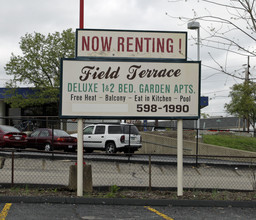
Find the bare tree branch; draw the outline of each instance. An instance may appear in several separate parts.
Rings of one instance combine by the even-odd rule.
[[[220,22],[228,24],[234,27],[239,30],[247,36],[253,40],[256,41],[256,38],[255,38],[251,35],[245,31],[244,30],[234,23],[227,19],[222,18],[213,16],[200,16],[202,17],[197,17],[196,20],[201,20],[205,21],[218,22],[218,23]],[[196,19],[190,19],[190,21],[194,20]],[[206,20],[208,19],[214,19],[212,20]]]
[[[256,53],[248,50],[245,48],[239,45],[239,44],[232,40],[224,37],[218,36],[214,36],[214,38],[219,38],[230,42],[230,44],[227,44],[223,42],[220,42],[211,40],[207,40],[207,41],[215,43],[222,44],[226,46],[229,46],[231,43],[234,47],[235,46],[239,49],[245,52],[246,52],[246,54],[242,54],[242,53],[231,50],[228,50],[229,51],[233,53],[234,53],[244,56],[248,56],[249,53],[252,56],[256,56]],[[227,50],[226,48],[220,48],[212,46],[210,46],[206,44],[201,44],[207,47],[209,47],[221,50]]]
[[[225,4],[218,3],[215,1],[216,2],[207,0],[202,0],[202,1],[216,5],[221,6],[225,6],[223,7],[229,8],[241,10],[245,10],[242,8],[238,7]]]

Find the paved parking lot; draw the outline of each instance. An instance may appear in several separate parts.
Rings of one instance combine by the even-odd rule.
[[[28,204],[17,203],[7,205],[5,204],[0,204],[0,220],[1,216],[9,220],[28,220],[32,219],[43,220],[54,219],[71,220],[81,219],[90,220],[123,220],[121,219],[130,220],[138,219],[143,220],[158,219],[173,220],[171,219],[180,220],[199,220],[203,219],[212,220],[218,219],[227,220],[248,219],[246,220],[255,219],[256,213],[256,209],[248,208],[235,208],[229,207],[225,208],[211,207],[181,207],[159,206],[132,206],[94,205],[70,204]],[[8,210],[5,206],[9,206]]]

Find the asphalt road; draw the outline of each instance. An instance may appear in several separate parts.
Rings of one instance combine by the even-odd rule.
[[[225,208],[209,207],[181,207],[159,206],[124,206],[100,205],[62,204],[25,204],[15,203],[9,205],[9,209],[5,214],[6,220],[35,220],[33,219],[42,220],[61,220],[82,220],[80,219],[88,220],[136,220],[165,219],[169,220],[173,219],[178,220],[202,220],[200,219],[214,220],[218,219],[225,220],[234,220],[238,219],[245,220],[255,219],[256,213],[256,209],[248,208],[235,208],[229,207]],[[0,204],[0,211],[3,210],[6,204]]]

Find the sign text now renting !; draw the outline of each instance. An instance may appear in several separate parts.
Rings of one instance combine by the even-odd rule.
[[[89,30],[77,30],[77,57],[89,57],[93,56],[98,57],[118,57],[155,58],[163,58],[182,59],[186,59],[186,33],[168,32],[146,32],[124,31],[105,30],[99,31],[92,30],[88,29]]]
[[[129,37],[126,38],[122,37],[118,37],[117,40],[117,45],[113,46],[116,47],[118,52],[122,51],[123,53],[124,51],[131,52],[141,52],[162,53],[166,52],[169,53],[173,53],[173,39],[171,38],[151,38],[145,37],[147,38]],[[92,36],[94,37],[86,36],[88,37],[82,36],[82,51],[110,51],[112,47],[113,47],[112,42],[113,37],[105,37]],[[181,53],[181,39],[179,39],[179,49]]]

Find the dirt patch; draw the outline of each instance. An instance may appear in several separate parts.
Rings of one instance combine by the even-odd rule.
[[[184,190],[183,196],[178,197],[176,191],[152,191],[144,190],[146,191],[130,190],[120,190],[118,187],[114,190],[110,189],[109,191],[97,191],[95,190],[91,193],[84,193],[84,198],[121,198],[144,199],[158,199],[181,200],[216,200],[239,201],[249,201],[256,200],[256,192],[242,192],[222,191],[214,190],[210,191],[190,190]],[[14,187],[12,188],[0,188],[0,196],[35,196],[42,197],[46,196],[59,197],[76,197],[76,191],[71,191],[65,188],[30,188],[26,188]]]

